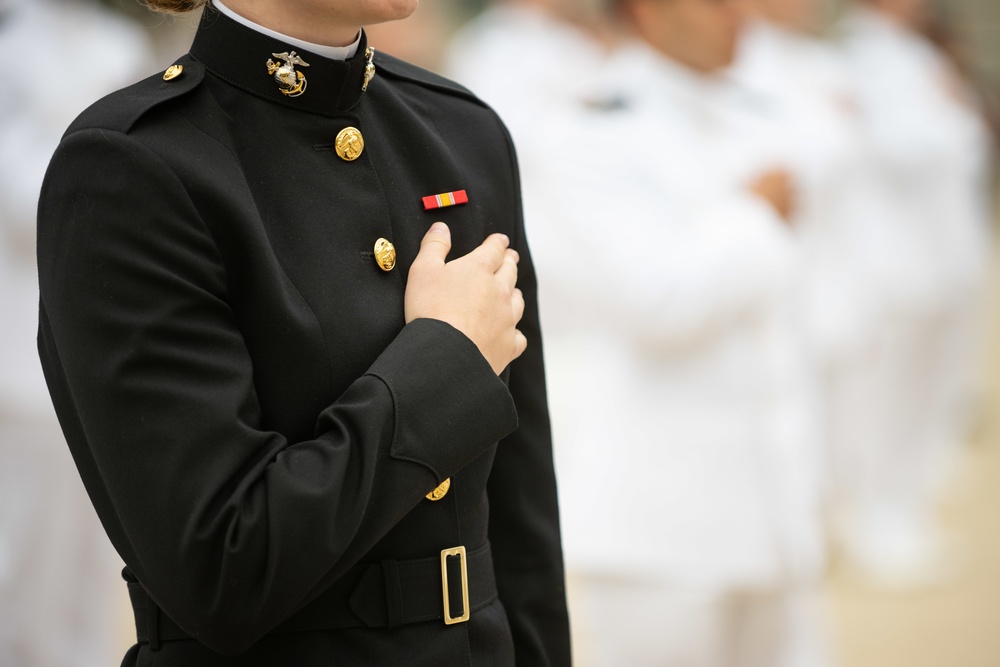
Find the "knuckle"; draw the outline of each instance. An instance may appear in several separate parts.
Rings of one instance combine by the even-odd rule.
[[[425,241],[424,249],[431,249],[434,245],[439,246],[445,250],[445,251],[449,251],[451,247],[450,243],[438,238],[433,238]]]
[[[489,254],[485,252],[481,253],[477,253],[475,257],[475,263],[477,267],[483,270],[488,270],[492,267],[493,262]]]

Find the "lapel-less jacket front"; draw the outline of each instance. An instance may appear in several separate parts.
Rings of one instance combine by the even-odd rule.
[[[568,627],[534,276],[523,229],[516,161],[505,129],[492,111],[458,85],[384,55],[374,56],[375,75],[364,91],[366,48],[344,63],[299,51],[306,90],[296,97],[283,94],[266,61],[292,49],[207,8],[190,54],[169,71],[108,97],[83,114],[68,131],[50,166],[39,207],[40,352],[54,404],[85,485],[112,541],[127,564],[141,641],[126,658],[127,665],[415,665],[568,664]],[[521,324],[529,349],[498,379],[471,340],[442,321],[402,319],[406,276],[423,235],[434,220],[444,220],[453,232],[452,259],[470,251],[492,232],[505,232],[522,257],[518,282],[528,304]],[[459,545],[479,554],[491,548],[497,595],[472,594],[472,618],[466,623],[407,619],[407,565]],[[334,138],[349,125],[360,131],[365,146],[353,162],[339,158]],[[466,189],[467,204],[425,211],[422,197]],[[379,237],[394,243],[398,265],[386,272],[375,261],[373,246]],[[373,613],[358,601],[373,571],[386,605]],[[450,477],[450,490],[437,502],[424,497]],[[440,578],[427,588],[442,601]]]

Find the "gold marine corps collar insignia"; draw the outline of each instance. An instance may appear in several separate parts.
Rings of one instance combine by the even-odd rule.
[[[376,71],[373,61],[375,49],[371,47],[367,47],[365,56],[366,58],[366,64],[362,88],[362,92],[366,92],[368,86],[372,79],[374,78]]]
[[[279,86],[280,91],[285,95],[291,97],[298,97],[305,92],[307,85],[307,80],[302,72],[295,70],[295,65],[300,65],[309,68],[309,64],[299,57],[295,51],[279,53],[271,54],[276,58],[282,60],[285,64],[280,64],[271,59],[267,61],[267,72],[272,75]]]

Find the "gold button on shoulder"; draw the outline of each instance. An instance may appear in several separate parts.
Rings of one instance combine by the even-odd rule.
[[[426,495],[427,499],[435,502],[444,498],[447,494],[451,485],[451,479],[448,478],[432,491]]]
[[[335,149],[338,156],[342,159],[349,162],[355,160],[362,154],[364,147],[364,139],[362,134],[357,128],[349,126],[340,131],[337,136],[335,142]]]
[[[395,266],[396,262],[396,252],[392,243],[384,238],[379,238],[376,242],[374,248],[374,254],[377,264],[382,270],[387,272],[392,270]]]
[[[175,64],[168,68],[165,72],[163,76],[163,81],[171,81],[179,77],[183,73],[184,67],[181,65],[177,65]]]

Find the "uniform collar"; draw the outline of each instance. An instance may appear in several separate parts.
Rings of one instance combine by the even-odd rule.
[[[682,101],[701,106],[721,96],[727,95],[732,91],[733,82],[724,70],[711,73],[703,73],[663,54],[651,46],[639,40],[632,40],[619,48],[616,58],[618,62],[628,63],[628,71],[635,90],[642,91],[646,97],[670,99],[673,103]],[[651,85],[648,81],[653,81],[656,85]]]
[[[221,13],[237,22],[265,35],[294,46],[300,51],[309,51],[333,60],[347,60],[356,54],[360,41],[360,31],[353,43],[347,46],[339,47],[322,45],[300,40],[270,29],[242,16],[231,9],[221,0],[212,0],[212,5]]]
[[[231,84],[265,99],[297,109],[330,116],[351,108],[361,99],[365,73],[367,41],[363,30],[356,54],[345,61],[333,60],[256,31],[228,17],[209,4],[205,8],[191,51],[192,56],[203,63],[207,70]],[[267,61],[282,62],[273,55],[294,50],[310,67],[296,66],[296,70],[304,75],[307,83],[305,91],[297,97],[290,97],[282,93],[280,86],[268,72]]]

